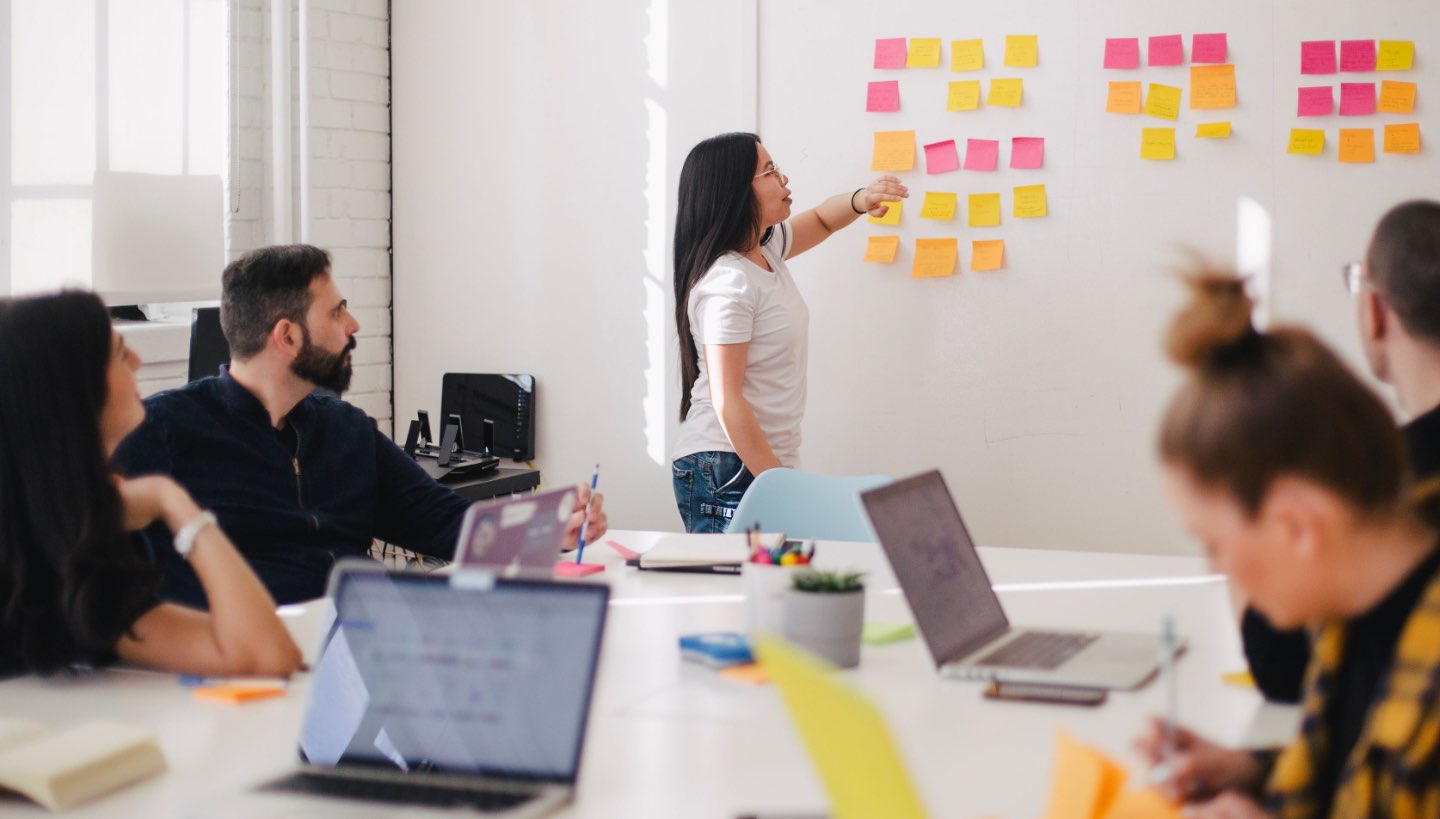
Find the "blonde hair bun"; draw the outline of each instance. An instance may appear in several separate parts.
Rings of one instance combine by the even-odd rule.
[[[1208,271],[1186,275],[1185,281],[1190,291],[1190,301],[1176,316],[1165,334],[1164,347],[1170,359],[1181,366],[1199,368],[1211,363],[1226,352],[1231,351],[1256,335],[1251,320],[1253,302],[1245,293],[1243,280],[1231,274]]]

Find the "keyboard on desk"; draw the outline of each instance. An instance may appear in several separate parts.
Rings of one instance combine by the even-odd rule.
[[[1099,638],[1099,634],[1042,632],[1028,631],[978,661],[977,665],[1040,669],[1054,669]]]
[[[484,812],[498,812],[508,810],[536,797],[535,792],[494,791],[460,787],[445,786],[432,783],[335,776],[302,771],[264,786],[265,790],[297,793],[352,800],[437,807],[463,806]]]

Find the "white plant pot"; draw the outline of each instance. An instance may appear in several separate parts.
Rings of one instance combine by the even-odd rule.
[[[859,665],[861,636],[863,629],[865,596],[863,590],[840,593],[826,593],[799,591],[792,588],[786,592],[783,634],[791,642],[826,659],[840,668],[851,668]]]
[[[746,632],[751,635],[763,634],[782,635],[785,610],[785,598],[792,585],[795,568],[747,562],[742,564],[742,583],[745,595],[746,617]]]

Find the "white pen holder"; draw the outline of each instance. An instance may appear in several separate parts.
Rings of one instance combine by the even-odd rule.
[[[785,597],[792,584],[796,567],[783,567],[770,564],[760,564],[747,562],[742,565],[742,581],[744,589],[746,617],[745,630],[748,635],[762,634],[781,635],[784,627]]]

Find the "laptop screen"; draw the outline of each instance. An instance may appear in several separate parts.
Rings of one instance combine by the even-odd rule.
[[[860,494],[875,532],[900,583],[921,632],[938,666],[960,658],[1007,630],[1008,621],[945,482],[938,471],[931,471]]]
[[[333,585],[337,619],[313,674],[311,695],[301,732],[301,757],[321,766],[360,764],[418,773],[478,774],[572,783],[576,779],[608,601],[607,585],[496,579],[467,573],[447,576],[339,569]]]

